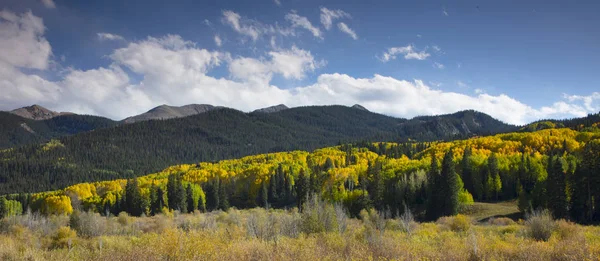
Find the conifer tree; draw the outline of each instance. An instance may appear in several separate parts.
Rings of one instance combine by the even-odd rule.
[[[430,220],[434,220],[440,217],[440,210],[441,196],[438,189],[441,182],[439,168],[437,158],[433,152],[431,158],[431,163],[430,168],[428,173],[427,206],[426,214]]]
[[[471,162],[472,153],[472,149],[470,147],[466,147],[464,151],[460,166],[462,173],[461,172],[462,179],[464,183],[464,188],[469,192],[473,194],[475,193],[473,184],[473,180],[472,175],[474,174],[473,171],[473,166]]]
[[[551,168],[549,169],[547,181],[546,186],[547,184],[548,207],[552,213],[555,218],[566,218],[568,214],[568,203],[566,193],[566,187],[565,174],[563,170],[563,166],[562,161],[560,157],[550,157],[549,159]]]
[[[297,198],[297,205],[300,210],[302,210],[302,206],[306,201],[308,196],[309,190],[308,185],[309,187],[309,182],[306,176],[304,169],[301,169],[299,173],[298,178],[295,183],[295,187]]]
[[[188,184],[186,188],[186,194],[187,212],[189,213],[193,213],[198,207],[198,203],[197,199],[194,199],[194,195],[191,184]]]
[[[133,216],[140,216],[145,213],[147,204],[145,199],[142,196],[139,190],[138,183],[137,179],[131,179],[127,181],[125,192],[125,210]]]
[[[454,215],[458,214],[459,206],[459,199],[458,195],[460,191],[459,177],[455,170],[455,165],[453,159],[453,152],[451,148],[445,155],[442,163],[441,176],[441,181],[442,181],[439,185],[439,190],[442,197],[441,200],[441,210],[440,216]]]

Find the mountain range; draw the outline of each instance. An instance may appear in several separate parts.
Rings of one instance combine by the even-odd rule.
[[[73,183],[137,176],[158,171],[171,165],[204,161],[215,161],[255,154],[295,150],[309,150],[343,143],[365,141],[449,140],[517,130],[516,126],[509,125],[494,119],[488,115],[474,111],[464,111],[452,114],[427,117],[418,117],[411,120],[391,117],[371,112],[360,106],[315,106],[288,108],[282,106],[246,113],[234,109],[203,106],[207,111],[185,117],[179,117],[162,120],[141,120],[128,124],[94,116],[62,115],[50,119],[37,121],[23,118],[9,113],[0,113],[2,131],[23,139],[4,139],[3,147],[14,147],[9,150],[0,150],[0,194],[22,191],[39,191],[60,188]],[[164,111],[182,111],[162,106],[149,112],[164,119]],[[183,111],[199,111],[195,105]],[[57,140],[46,144],[38,144],[53,138]],[[24,130],[23,123],[27,125],[34,133]]]

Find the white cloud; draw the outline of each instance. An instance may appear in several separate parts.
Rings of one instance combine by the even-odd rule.
[[[98,39],[101,40],[119,41],[124,41],[125,39],[125,38],[121,36],[116,34],[106,33],[97,33]]]
[[[52,1],[54,0],[41,0],[42,4],[47,8],[52,9],[56,8],[56,6],[54,2]]]
[[[157,38],[150,37],[141,41],[131,42],[124,47],[115,49],[108,57],[112,63],[108,66],[89,70],[69,69],[58,81],[49,81],[37,75],[24,73],[20,68],[31,64],[31,57],[23,61],[21,57],[3,56],[0,62],[0,109],[8,109],[38,103],[55,110],[101,115],[117,119],[140,113],[160,104],[182,105],[193,103],[207,103],[231,107],[246,111],[281,103],[291,106],[339,104],[350,105],[359,103],[376,112],[401,117],[449,113],[469,109],[481,111],[506,122],[520,124],[543,118],[584,116],[593,109],[597,108],[598,92],[588,96],[564,95],[563,100],[538,108],[534,108],[504,94],[494,95],[479,93],[474,96],[435,89],[418,80],[408,81],[377,75],[366,78],[356,78],[343,74],[322,74],[311,84],[283,89],[271,84],[271,79],[275,74],[287,79],[302,79],[322,65],[309,51],[298,48],[275,50],[266,54],[266,58],[238,57],[232,60],[229,54],[205,50],[175,34]],[[212,69],[226,63],[232,77],[218,78],[209,75]],[[33,52],[37,55],[47,59],[49,52]],[[129,75],[130,71],[142,77],[140,81]],[[37,35],[36,42],[45,42],[43,35]],[[8,35],[20,39],[21,33]],[[22,31],[32,30],[26,27],[18,27]],[[0,38],[4,41],[15,41],[10,39]],[[23,16],[14,15],[17,20]],[[3,31],[7,28],[3,23]]]
[[[331,10],[324,7],[319,8],[321,12],[320,16],[320,20],[324,27],[328,30],[330,29],[334,20],[344,18],[351,18],[351,15],[341,10]]]
[[[445,67],[446,66],[442,64],[437,62],[434,62],[433,66],[436,68],[440,69],[444,69]]]
[[[442,12],[445,16],[449,16],[449,15],[445,7],[442,8]]]
[[[337,24],[339,25],[338,26],[339,30],[347,34],[355,40],[359,39],[358,38],[357,34],[350,28],[345,24],[346,23],[341,22]]]
[[[440,52],[441,50],[442,49],[438,46],[437,45],[433,45],[432,48],[433,49],[437,52]]]
[[[388,48],[387,52],[383,52],[385,53],[379,59],[384,62],[385,62],[396,59],[397,55],[402,54],[404,54],[404,59],[410,60],[408,59],[424,60],[431,55],[425,51],[417,51],[415,47],[412,45],[407,45],[409,46],[400,47],[396,47]]]
[[[277,6],[281,6],[281,1],[279,0],[274,0],[274,2]]]
[[[230,73],[235,79],[247,81],[253,83],[260,83],[268,85],[274,73],[278,73],[287,79],[304,79],[306,72],[311,72],[324,65],[324,61],[316,61],[310,52],[293,46],[290,50],[269,51],[270,60],[241,57],[232,60],[229,66]]]
[[[219,47],[223,46],[222,45],[222,40],[219,35],[215,35],[214,38],[215,44]]]
[[[429,84],[435,87],[441,87],[443,84],[440,82],[438,82],[430,81]]]
[[[482,89],[478,88],[473,91],[477,94],[481,94],[486,92]]]
[[[293,12],[286,14],[285,19],[291,22],[292,23],[292,27],[300,27],[305,29],[309,31],[314,35],[312,36],[319,38],[323,38],[322,34],[319,28],[313,26],[311,22],[305,17],[301,16],[294,12]]]
[[[467,88],[468,86],[468,85],[461,81],[457,81],[456,85],[457,83],[457,87],[458,86],[462,88]]]
[[[589,111],[595,112],[600,111],[600,92],[593,92],[593,93],[587,96],[575,95],[571,95],[563,94],[563,97],[569,101],[569,102],[582,101],[585,108]]]
[[[45,29],[42,19],[34,15],[29,11],[22,14],[16,14],[7,10],[2,10],[0,13],[0,63],[6,63],[12,66],[26,68],[43,70],[48,69],[49,59],[52,54],[50,44],[43,36]]]
[[[243,19],[239,14],[229,10],[225,10],[223,13],[223,22],[231,26],[233,30],[243,35],[249,36],[251,38],[255,41],[257,40],[261,33],[261,25],[253,20],[247,19]]]

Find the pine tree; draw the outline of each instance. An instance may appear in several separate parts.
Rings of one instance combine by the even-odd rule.
[[[308,196],[309,190],[308,185],[309,187],[309,182],[306,176],[304,169],[301,169],[299,173],[298,178],[295,183],[295,186],[297,198],[297,205],[300,210],[302,210],[302,206],[306,201]]]
[[[185,189],[182,183],[182,178],[181,174],[174,174],[169,176],[167,184],[167,193],[169,208],[172,210],[177,210],[183,213],[187,212],[186,196]]]
[[[147,204],[145,200],[140,193],[137,179],[131,179],[127,181],[125,192],[125,208],[126,212],[127,212],[133,216],[140,216],[145,213]]]
[[[207,182],[205,186],[206,196],[206,206],[208,211],[213,211],[219,208],[220,200],[219,196],[220,184],[220,179],[216,178],[211,181]]]
[[[218,195],[219,193],[219,204],[218,208],[221,210],[226,211],[230,208],[228,191],[227,189],[228,187],[226,183],[225,182],[221,182],[219,186]]]
[[[453,152],[451,148],[445,155],[442,163],[441,178],[441,182],[442,181],[439,185],[440,191],[443,198],[441,198],[442,203],[441,208],[441,216],[455,215],[458,214],[459,206],[459,199],[458,195],[460,191],[459,178],[457,174],[455,169],[455,165],[453,159]]]
[[[491,153],[493,154],[488,158],[488,169],[489,171],[487,179],[487,189],[490,191],[488,192],[490,196],[488,199],[491,199],[491,196],[493,196],[495,200],[498,200],[498,195],[501,190],[502,184],[500,178],[498,162],[498,159],[495,153]]]
[[[471,162],[472,153],[472,149],[470,147],[466,147],[464,151],[463,156],[461,162],[461,171],[462,169],[461,177],[464,183],[464,188],[468,191],[473,194],[475,193],[473,184],[473,180],[472,175],[474,174],[473,171],[473,166]]]
[[[194,199],[194,195],[191,184],[188,184],[186,188],[186,194],[187,212],[189,213],[193,213],[198,207],[198,203],[197,199]]]
[[[268,208],[268,195],[269,195],[268,191],[268,187],[267,182],[263,181],[261,184],[257,199],[257,205],[261,207],[269,209]]]
[[[373,203],[375,208],[380,211],[384,210],[384,188],[383,179],[381,174],[381,170],[382,166],[380,161],[376,161],[374,165],[369,169],[368,168],[368,173],[370,176],[369,190],[368,191]]]
[[[431,163],[430,168],[428,173],[427,206],[426,214],[430,220],[435,220],[441,216],[440,206],[441,200],[441,196],[438,190],[441,182],[439,168],[437,159],[434,152],[431,156]]]
[[[547,186],[548,206],[552,213],[555,218],[566,218],[568,214],[568,205],[566,193],[566,187],[565,174],[563,170],[563,166],[562,161],[559,157],[549,157],[549,167],[550,165],[546,186]]]

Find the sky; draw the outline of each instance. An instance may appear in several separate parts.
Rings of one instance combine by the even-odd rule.
[[[507,123],[523,124],[539,119],[580,117],[600,111],[600,1],[302,1],[298,0],[208,1],[160,1],[0,0],[0,111],[38,104],[53,110],[98,115],[118,120],[147,111],[159,105],[212,104],[248,111],[278,104],[294,106],[339,104],[346,105],[360,104],[371,111],[402,118],[450,113],[467,109],[481,111]]]

